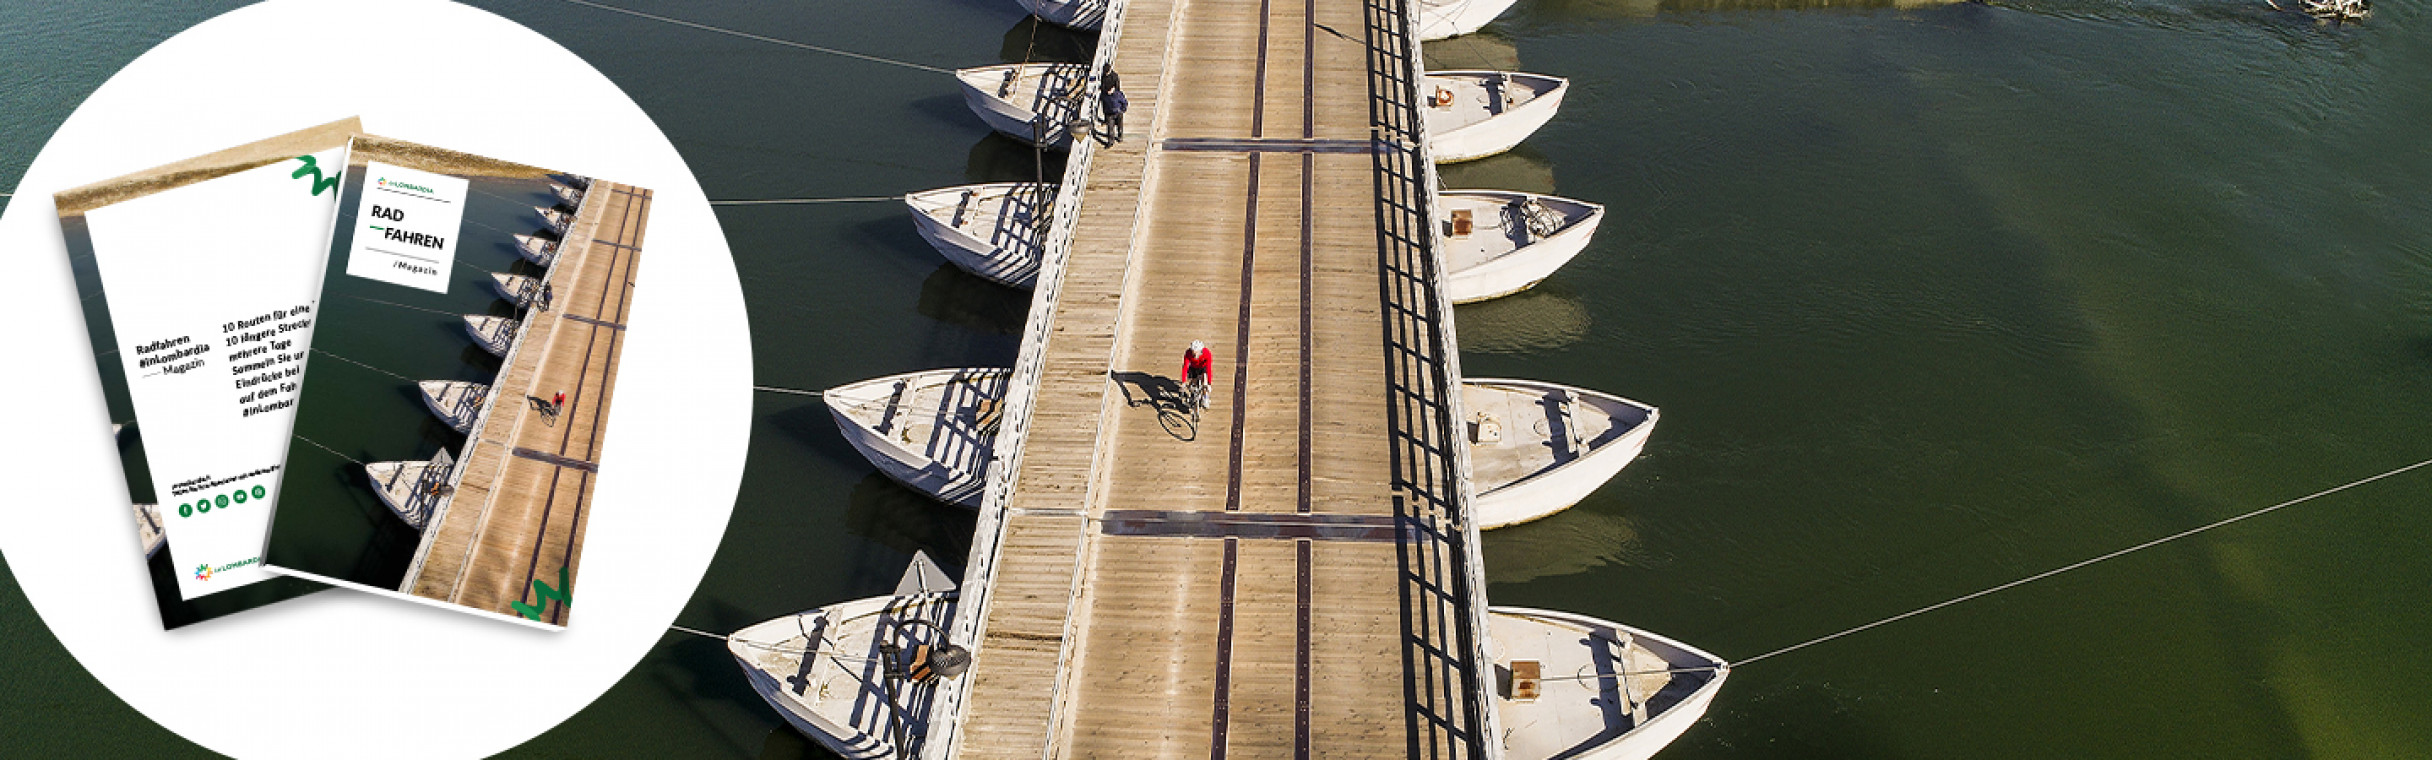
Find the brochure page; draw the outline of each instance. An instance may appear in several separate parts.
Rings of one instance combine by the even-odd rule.
[[[195,606],[194,600],[278,578],[260,565],[272,505],[277,499],[325,251],[326,229],[335,209],[348,134],[359,126],[351,119],[59,193],[56,199],[64,235],[85,291],[87,324],[119,443],[142,549],[168,572],[154,571],[165,625],[170,627],[311,591],[318,584],[293,584],[218,604]]]
[[[299,401],[297,434],[318,444],[291,448],[286,464],[295,485],[275,516],[266,559],[275,571],[550,628],[563,627],[570,614],[584,531],[609,435],[610,406],[653,194],[643,188],[361,134],[355,138],[332,232],[308,382]]]

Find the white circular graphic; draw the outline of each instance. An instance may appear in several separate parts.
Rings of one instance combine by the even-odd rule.
[[[575,55],[537,33],[479,9],[426,0],[376,3],[271,2],[231,12],[176,35],[127,66],[78,107],[31,165],[0,223],[0,292],[16,366],[0,382],[11,405],[6,461],[14,493],[0,521],[0,550],[41,619],[87,670],[143,714],[208,749],[238,757],[464,757],[502,752],[563,721],[616,683],[665,632],[714,556],[740,482],[750,415],[750,345],[738,277],[711,207],[674,148],[633,101]],[[601,469],[581,565],[582,606],[565,631],[553,632],[340,589],[163,632],[138,548],[51,193],[351,116],[374,134],[636,184],[657,192],[615,399],[610,468]]]

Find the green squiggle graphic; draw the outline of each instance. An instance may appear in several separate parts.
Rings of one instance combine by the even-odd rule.
[[[316,196],[338,184],[339,179],[335,176],[324,177],[317,164],[317,157],[310,155],[296,157],[303,165],[297,169],[291,174],[291,178],[303,178],[308,173],[312,175],[312,194]]]
[[[571,607],[569,572],[568,568],[560,567],[557,587],[553,588],[539,579],[532,580],[532,586],[538,603],[529,605],[519,600],[510,604],[511,608],[522,616],[535,621],[540,621],[550,599],[556,599],[563,607]]]

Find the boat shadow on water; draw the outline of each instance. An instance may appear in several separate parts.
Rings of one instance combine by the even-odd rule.
[[[938,256],[921,237],[904,213],[882,215],[855,223],[849,228],[848,238],[853,247],[864,250],[882,249],[912,259],[934,261]]]
[[[755,415],[759,421],[774,428],[787,439],[834,465],[851,470],[867,470],[869,461],[839,435],[828,407],[819,400],[805,397],[785,396],[784,400],[789,403],[800,402],[781,411],[765,412]],[[757,394],[765,404],[777,394]]]
[[[940,264],[923,282],[917,305],[917,313],[935,320],[977,332],[1010,336],[1022,334],[1033,296],[1031,291],[1005,286],[966,272],[950,264]]]
[[[965,178],[967,185],[1003,182],[1043,182],[1059,180],[1065,173],[1066,155],[1063,151],[1039,149],[991,129],[971,147],[967,160]],[[972,113],[959,96],[948,96],[944,102],[950,104],[953,119],[987,129],[987,125]]]
[[[1099,37],[1097,32],[1070,28],[1043,21],[1035,16],[1026,15],[1004,33],[1000,56],[1001,63],[1087,63],[1093,61]]]
[[[885,594],[894,588],[914,554],[925,551],[932,557],[967,557],[977,521],[976,511],[940,502],[874,471],[855,484],[849,495],[845,524],[850,533],[866,540],[861,551],[847,565],[851,599]],[[959,568],[946,568],[951,576],[960,577]]]

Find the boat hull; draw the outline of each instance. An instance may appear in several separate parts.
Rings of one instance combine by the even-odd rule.
[[[755,692],[798,732],[845,758],[896,758],[894,739],[881,733],[896,725],[895,714],[877,711],[868,704],[871,699],[884,699],[884,676],[863,657],[878,656],[881,620],[927,619],[950,615],[958,595],[952,591],[866,598],[765,621],[729,635],[727,648]],[[907,649],[916,644],[935,643],[934,628],[894,627],[895,634],[883,638]],[[845,657],[825,656],[799,657],[794,647],[810,648],[815,640],[825,651],[854,653]],[[929,693],[926,687],[915,687],[903,698],[922,699]],[[923,727],[916,722],[910,726],[915,737]],[[792,672],[772,674],[771,667]]]
[[[1023,8],[1033,15],[1047,22],[1075,29],[1098,30],[1102,26],[1109,4],[1108,0],[1018,0]]]
[[[1644,411],[1645,419],[1611,440],[1597,442],[1585,455],[1496,487],[1481,489],[1475,496],[1472,512],[1483,531],[1539,520],[1568,509],[1609,482],[1640,455],[1660,419],[1660,411],[1653,407],[1610,396],[1554,384],[1520,380],[1471,378],[1464,381],[1464,387],[1520,388],[1544,393],[1569,392],[1594,399],[1582,399],[1581,404],[1593,407],[1596,401],[1625,404]]]
[[[1433,159],[1438,164],[1453,163],[1481,159],[1509,151],[1534,134],[1556,115],[1569,88],[1566,81],[1548,92],[1485,120],[1459,127],[1446,129],[1429,128],[1429,145]]]
[[[957,81],[961,84],[966,105],[995,131],[1027,144],[1042,148],[1062,150],[1070,147],[1070,133],[1059,125],[1042,125],[1036,112],[995,95],[995,85],[1005,70],[1015,66],[992,66],[958,72]]]
[[[923,198],[934,193],[927,193],[908,198],[917,232],[950,263],[966,272],[1007,286],[1028,289],[1034,286],[1042,261],[1037,244],[1009,248],[996,246],[942,220],[922,209]],[[977,185],[934,192],[969,190],[987,193],[1020,183]],[[1033,212],[1044,213],[1044,208]]]
[[[540,284],[538,280],[518,275],[493,274],[492,282],[494,289],[501,297],[514,303],[520,307],[529,307],[539,296]]]
[[[831,407],[831,412],[848,442],[884,475],[911,489],[954,505],[975,509],[979,507],[981,491],[975,489],[957,499],[943,495],[960,484],[960,479],[950,468],[923,455],[907,450],[889,438],[856,424],[840,410]]]
[[[519,256],[525,260],[544,267],[550,265],[555,253],[557,242],[536,236],[535,235],[514,235]]]
[[[857,404],[874,403],[881,392],[873,390],[897,383],[914,384],[970,383],[978,398],[1002,398],[1010,372],[1000,369],[949,369],[899,375],[829,390],[822,396],[846,441],[885,476],[920,493],[949,504],[977,510],[983,497],[988,457],[984,450],[960,467],[909,447],[908,442],[855,420],[850,410]]]
[[[545,228],[554,234],[561,235],[565,234],[572,219],[571,215],[548,208],[533,207]]]
[[[1493,21],[1510,8],[1517,0],[1423,0],[1420,9],[1420,38],[1425,42],[1474,33]]]
[[[833,753],[852,760],[880,760],[892,756],[892,745],[865,732],[838,726],[811,712],[783,696],[783,684],[768,674],[750,667],[743,667],[746,678],[755,692],[797,732],[816,741]]]
[[[441,450],[431,461],[407,461],[375,462],[362,465],[379,500],[398,517],[417,531],[424,529],[429,519],[446,496],[425,491],[424,487],[436,479],[445,478],[454,461],[446,452]]]
[[[480,315],[466,315],[464,319],[465,329],[469,337],[486,351],[496,356],[504,357],[511,344],[515,326],[513,321]],[[484,327],[488,320],[498,320],[502,322],[495,327],[497,336],[485,334]]]
[[[1444,287],[1455,304],[1475,303],[1517,293],[1535,287],[1586,249],[1603,217],[1603,209],[1592,204],[1580,204],[1591,208],[1584,219],[1570,225],[1554,235],[1482,264],[1450,272],[1446,277]],[[1547,202],[1574,203],[1566,200],[1545,198]],[[1512,193],[1513,198],[1524,194]]]
[[[1517,607],[1489,607],[1490,620],[1500,641],[1514,627],[1543,629],[1560,640],[1576,640],[1577,627],[1623,632],[1634,642],[1659,655],[1673,668],[1710,670],[1680,674],[1674,678],[1700,679],[1682,684],[1689,692],[1669,700],[1653,716],[1624,730],[1614,725],[1606,731],[1621,730],[1609,739],[1600,734],[1583,742],[1567,741],[1568,736],[1549,742],[1515,735],[1530,728],[1524,721],[1515,720],[1513,704],[1499,694],[1494,701],[1508,735],[1503,756],[1509,760],[1647,760],[1684,734],[1707,711],[1729,674],[1728,662],[1674,640],[1631,627],[1572,613]],[[1568,671],[1558,668],[1552,674],[1568,675]],[[1610,706],[1600,709],[1609,716]]]
[[[423,381],[418,384],[425,407],[443,422],[459,433],[467,433],[478,415],[481,398],[487,393],[488,387],[482,384],[450,381]]]

